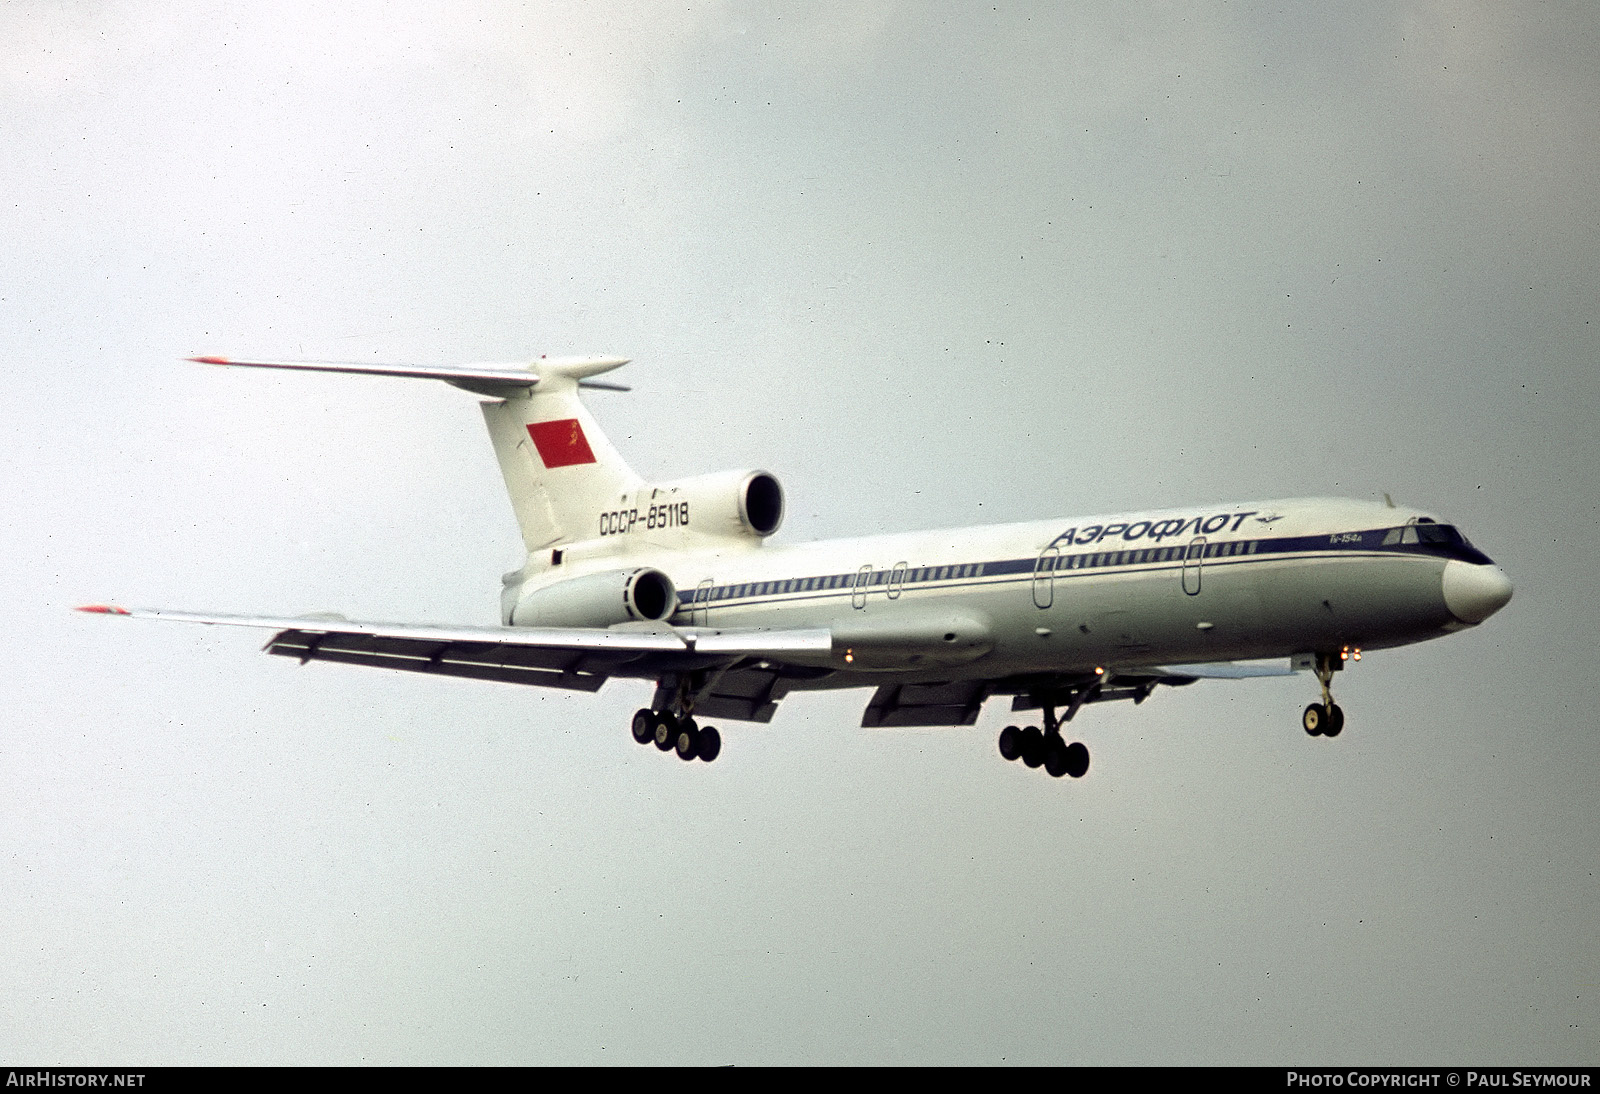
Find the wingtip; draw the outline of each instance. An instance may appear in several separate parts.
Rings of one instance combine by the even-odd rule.
[[[74,610],[86,613],[128,616],[132,614],[129,610],[115,605],[96,604],[92,605],[77,606]]]
[[[232,363],[231,359],[220,356],[194,356],[186,359],[192,362],[219,365],[227,365]]]

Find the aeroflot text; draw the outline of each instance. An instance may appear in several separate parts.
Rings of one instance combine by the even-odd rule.
[[[1056,539],[1058,544],[1094,544],[1115,536],[1129,542],[1148,537],[1158,542],[1166,538],[1185,535],[1214,534],[1226,528],[1231,532],[1237,532],[1246,517],[1254,515],[1256,510],[1233,514],[1218,514],[1208,518],[1196,517],[1189,519],[1177,518],[1159,521],[1142,520],[1130,523],[1120,522],[1069,529]]]
[[[1352,1071],[1344,1074],[1324,1072],[1306,1073],[1291,1071],[1287,1073],[1286,1085],[1290,1087],[1347,1087],[1370,1088],[1413,1087],[1440,1087],[1441,1073],[1418,1074]],[[1502,1072],[1490,1074],[1466,1071],[1464,1084],[1459,1073],[1450,1073],[1448,1087],[1463,1085],[1469,1088],[1509,1087],[1516,1088],[1559,1087],[1590,1088],[1592,1075],[1585,1073],[1540,1072]]]

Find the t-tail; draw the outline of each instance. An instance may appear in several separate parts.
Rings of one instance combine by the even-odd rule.
[[[600,358],[536,362],[533,368],[540,382],[480,406],[530,558],[572,541],[595,538],[598,515],[618,506],[620,499],[636,492],[643,483],[618,453],[578,397],[582,380],[620,366],[624,360]]]
[[[595,515],[638,489],[642,483],[622,459],[578,398],[581,386],[628,390],[592,378],[628,363],[625,357],[542,358],[529,364],[493,364],[454,366],[236,359],[211,356],[191,360],[220,365],[437,379],[495,400],[481,405],[520,529],[531,557],[573,540],[592,538]]]
[[[624,461],[579,398],[580,388],[629,389],[594,378],[628,362],[618,357],[544,357],[530,363],[439,366],[350,362],[317,362],[196,357],[192,360],[221,365],[436,379],[490,398],[481,408],[528,553],[528,565],[507,579],[507,584],[547,580],[537,575],[561,564],[565,546],[581,544],[582,569],[593,569],[592,561],[650,546],[674,548],[696,541],[759,543],[779,528],[784,512],[783,490],[774,476],[762,470],[731,471],[654,484],[645,483]]]

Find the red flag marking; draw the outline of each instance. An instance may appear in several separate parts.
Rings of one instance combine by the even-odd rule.
[[[552,468],[597,462],[578,420],[574,418],[527,424],[527,429],[546,468]]]

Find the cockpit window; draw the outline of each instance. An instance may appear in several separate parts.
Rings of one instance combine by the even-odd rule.
[[[1453,526],[1438,523],[1428,518],[1420,518],[1415,522],[1402,527],[1388,530],[1383,539],[1383,546],[1409,546],[1417,548],[1423,553],[1434,554],[1480,564],[1491,563],[1490,559],[1475,547]]]

